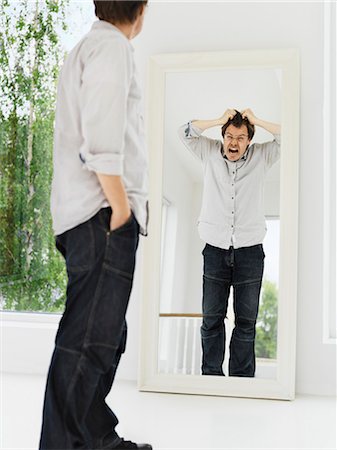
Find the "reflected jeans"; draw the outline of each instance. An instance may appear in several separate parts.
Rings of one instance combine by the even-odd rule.
[[[55,347],[48,374],[44,405],[40,449],[97,449],[110,448],[117,445],[120,439],[115,430],[118,420],[106,403],[105,399],[111,388],[120,358],[125,349],[127,329],[125,317],[132,286],[135,263],[135,258],[139,237],[139,226],[133,214],[126,223],[114,231],[110,231],[111,208],[103,208],[91,219],[56,237],[56,246],[65,258],[68,277],[67,298],[64,313],[60,322],[55,342]]]
[[[235,317],[235,326],[231,338],[230,345],[229,376],[254,377],[255,371],[255,330],[264,265],[264,253],[262,244],[235,249],[231,246],[228,250],[219,248],[207,244],[203,250],[204,264],[203,287],[203,322],[201,328],[202,352],[202,375],[224,375],[222,367],[224,361],[226,334],[224,321],[227,311],[230,288],[233,285],[233,305]]]

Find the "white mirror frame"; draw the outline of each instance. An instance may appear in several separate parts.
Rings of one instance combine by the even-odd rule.
[[[147,126],[149,151],[149,196],[150,212],[149,235],[144,241],[143,278],[143,295],[141,333],[140,364],[138,387],[142,391],[228,396],[292,400],[295,395],[296,310],[297,288],[298,193],[299,127],[299,53],[297,49],[276,49],[278,50],[231,51],[198,53],[164,54],[152,56],[149,63],[148,108]],[[277,362],[277,375],[275,379],[268,379],[229,377],[210,377],[198,375],[171,375],[158,373],[158,342],[159,320],[161,228],[163,164],[164,132],[165,86],[166,74],[174,72],[186,72],[220,70],[227,69],[282,69],[282,133],[280,175],[280,263],[278,309]]]

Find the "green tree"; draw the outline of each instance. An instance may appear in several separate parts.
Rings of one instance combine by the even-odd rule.
[[[6,309],[49,311],[57,311],[62,309],[66,278],[63,263],[55,248],[49,209],[49,202],[52,171],[53,128],[56,90],[56,81],[64,54],[59,42],[59,30],[65,30],[65,10],[68,0],[22,1],[11,2],[7,0],[3,0],[0,6],[0,200],[0,294],[1,306]]]
[[[260,358],[269,358],[273,359],[276,358],[277,348],[277,308],[278,292],[276,284],[270,281],[266,280],[263,282],[262,295],[256,329],[256,341],[255,346],[256,356]]]

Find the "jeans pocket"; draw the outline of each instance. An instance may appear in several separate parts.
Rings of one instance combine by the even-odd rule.
[[[260,249],[262,256],[263,260],[265,258],[265,254],[264,251],[263,246],[261,243],[259,247],[260,247]]]
[[[131,214],[130,216],[125,223],[113,230],[109,230],[108,233],[109,235],[117,233],[120,233],[129,229],[133,224],[135,220],[135,218],[133,213],[131,210]]]
[[[57,242],[57,248],[59,249],[63,247],[63,254],[65,255],[67,271],[70,272],[84,272],[90,270],[95,263],[95,238],[92,220],[91,219],[83,223],[82,223],[58,237]]]
[[[112,212],[111,207],[105,207],[100,209],[95,217],[95,222],[98,226],[101,229],[105,232],[109,232],[110,228],[110,221]]]

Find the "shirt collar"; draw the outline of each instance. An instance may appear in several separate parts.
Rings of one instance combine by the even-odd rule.
[[[132,51],[134,51],[134,48],[131,43],[129,39],[123,34],[119,28],[109,22],[108,22],[104,20],[96,20],[92,25],[92,30],[99,30],[97,29],[107,30],[112,32],[126,40]]]
[[[239,160],[235,161],[230,161],[227,157],[224,152],[223,145],[222,145],[221,149],[221,153],[224,159],[230,163],[238,163],[240,161],[246,161],[246,160],[248,156],[248,152],[250,148],[250,146],[249,145],[245,152]]]

